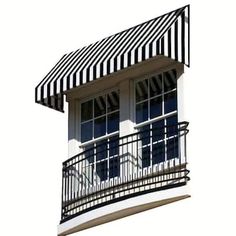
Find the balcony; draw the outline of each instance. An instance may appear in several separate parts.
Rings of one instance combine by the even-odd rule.
[[[88,149],[69,159],[63,163],[62,184],[62,201],[61,224],[80,215],[95,209],[117,202],[144,194],[183,186],[187,184],[189,171],[187,167],[186,138],[188,131],[188,122],[184,121],[172,126],[166,126],[150,129],[141,129],[137,132],[123,137],[115,137]]]

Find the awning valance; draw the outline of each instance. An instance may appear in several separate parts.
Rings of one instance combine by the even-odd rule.
[[[63,94],[67,91],[97,79],[131,66],[159,55],[165,56],[189,66],[189,5],[183,7],[146,22],[96,42],[88,46],[67,54],[62,57],[59,61],[38,85],[35,90],[35,96],[36,102],[59,111],[63,111]]]

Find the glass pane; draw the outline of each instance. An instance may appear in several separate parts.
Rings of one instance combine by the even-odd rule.
[[[92,121],[91,121],[81,124],[81,142],[85,142],[91,140],[92,138],[92,130],[93,132],[92,125]]]
[[[136,105],[136,123],[139,123],[147,120],[148,118],[148,103],[147,101]]]
[[[93,184],[94,174],[94,164],[85,163],[87,164],[85,165],[87,166],[83,167],[84,181],[84,182],[86,185],[91,184],[91,185]]]
[[[177,83],[176,72],[175,70],[171,70],[169,71],[164,73],[164,92],[165,92],[175,89],[177,87]]]
[[[152,145],[152,158],[153,164],[157,164],[165,161],[165,146],[164,142],[159,142]]]
[[[169,93],[165,95],[164,96],[164,106],[165,114],[170,112],[178,110],[177,109],[177,95],[176,91]]]
[[[108,133],[111,133],[116,131],[119,130],[119,112],[114,112],[116,113],[113,113],[109,115],[108,116]]]
[[[93,163],[94,161],[94,144],[90,144],[92,145],[86,145],[84,151],[85,151],[84,154],[85,158],[89,163]]]
[[[152,124],[152,139],[154,143],[154,141],[163,140],[164,138],[165,131],[164,124],[164,119],[153,123]]]
[[[115,111],[113,110],[118,110],[119,108],[119,95],[117,91],[114,91],[107,95],[107,100],[108,112]]]
[[[150,143],[150,125],[147,125],[140,128],[140,138],[142,142],[142,146],[145,145],[146,145]]]
[[[142,149],[142,166],[143,168],[146,167],[150,166],[150,146],[148,146],[143,148]]]
[[[94,120],[94,138],[96,138],[102,136],[106,134],[106,117],[104,116],[100,118]]]
[[[178,124],[177,115],[173,115],[175,116],[172,116],[168,118],[167,119],[167,137],[173,136],[174,135],[178,135]]]
[[[106,103],[105,94],[104,96],[100,96],[94,99],[94,115],[95,117],[100,116],[106,113]]]
[[[111,138],[110,137],[109,144],[109,154],[110,158],[112,156],[118,155],[119,151],[119,139],[118,137],[120,136],[115,136]]]
[[[120,176],[120,162],[119,157],[115,157],[109,160],[109,172],[110,178],[113,178],[117,176]]]
[[[162,97],[160,96],[158,97],[157,97],[153,99],[150,100],[150,118],[154,118],[158,116],[162,115]]]
[[[167,141],[167,159],[170,160],[168,159],[178,158],[178,137],[174,138],[172,138],[168,140]]]
[[[157,96],[155,95],[160,95],[162,92],[162,76],[161,74],[153,77],[149,80],[150,86],[149,85],[150,89],[150,97]]]
[[[89,100],[91,101],[88,101],[84,103],[81,104],[81,122],[83,122],[89,120],[93,118],[93,100]]]
[[[96,170],[97,174],[100,179],[100,181],[103,181],[107,179],[107,170],[108,172],[107,164],[107,160],[100,162],[96,164]]]
[[[96,143],[96,159],[97,161],[102,160],[106,158],[107,158],[107,140],[103,140]]]
[[[148,80],[146,79],[141,81],[137,83],[136,84],[136,102],[138,102],[148,98]]]

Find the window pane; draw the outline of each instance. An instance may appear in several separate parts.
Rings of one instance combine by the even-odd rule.
[[[165,161],[165,146],[164,142],[159,142],[152,145],[152,158],[153,164],[157,164]]]
[[[164,94],[164,104],[165,114],[170,112],[178,110],[177,109],[177,94],[175,90],[174,92],[166,94],[165,96]]]
[[[81,142],[85,142],[91,140],[92,138],[92,121],[91,121],[81,124]]]
[[[100,116],[106,113],[106,103],[105,94],[104,96],[100,96],[94,99],[94,115],[95,117]]]
[[[158,116],[162,115],[162,98],[161,96],[150,100],[150,118],[154,118]]]
[[[162,92],[162,76],[161,74],[153,77],[149,80],[150,86],[149,85],[150,89],[150,97],[157,96],[155,95],[160,95]]]
[[[87,145],[85,146],[85,150],[84,154],[85,158],[89,163],[93,163],[94,161],[94,144],[90,144],[92,145]]]
[[[164,124],[164,119],[153,123],[152,126],[152,138],[153,142],[156,141],[165,139],[164,138],[165,131]]]
[[[119,151],[119,136],[115,136],[111,138],[110,137],[109,144],[109,154],[110,158],[112,156],[118,155]]]
[[[148,80],[146,79],[141,81],[137,83],[136,84],[136,102],[138,102],[148,98]]]
[[[118,110],[119,108],[119,95],[117,91],[114,91],[107,95],[107,102],[108,112],[115,111],[113,110]]]
[[[150,147],[148,146],[143,148],[142,149],[142,166],[143,168],[146,167],[150,166]]]
[[[172,135],[177,135],[178,133],[178,126],[177,115],[173,115],[175,116],[172,116],[168,118],[167,119],[167,137],[174,136]]]
[[[147,120],[148,118],[148,102],[142,102],[144,103],[137,104],[136,107],[136,123],[139,123]]]
[[[175,70],[171,70],[169,71],[164,73],[164,92],[166,92],[172,90],[177,87],[177,83],[176,72]]]
[[[100,179],[100,181],[103,181],[107,179],[107,170],[108,172],[107,164],[107,160],[97,163],[96,168],[97,174]]]
[[[174,138],[172,138],[168,140],[167,141],[167,159],[170,160],[168,159],[178,158],[178,137]]]
[[[119,112],[114,112],[116,113],[113,113],[109,115],[108,116],[108,133],[111,133],[116,131],[119,130]]]
[[[103,140],[96,143],[96,160],[99,161],[97,160],[102,160],[106,158],[107,158],[107,140]]]
[[[93,100],[88,101],[86,102],[81,104],[81,122],[83,122],[87,120],[89,120],[93,118]]]
[[[94,138],[96,138],[102,136],[106,134],[106,117],[104,116],[100,118],[94,120]]]
[[[93,184],[94,174],[94,164],[92,164],[86,163],[85,165],[87,166],[83,167],[83,171],[84,177],[83,175],[84,181],[84,182],[86,185],[91,184]]]
[[[115,157],[109,160],[109,172],[110,178],[113,178],[120,175],[120,162],[119,157]]]
[[[146,145],[150,143],[150,125],[147,125],[140,128],[140,138],[142,142],[142,146],[145,145]]]

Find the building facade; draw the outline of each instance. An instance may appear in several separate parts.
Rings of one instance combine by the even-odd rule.
[[[61,221],[58,227],[58,235],[65,235],[165,204],[186,198],[190,196],[187,186],[189,171],[187,167],[187,159],[186,136],[188,132],[188,124],[184,116],[184,82],[183,77],[185,66],[190,66],[189,37],[190,33],[189,14],[189,5],[183,7],[99,41],[63,56],[36,88],[36,102],[59,111],[63,111],[64,97],[68,103],[69,121],[68,133],[69,157],[63,162],[62,175],[62,192]]]

